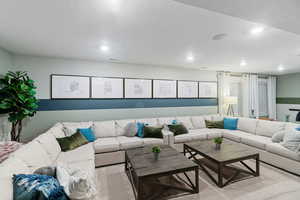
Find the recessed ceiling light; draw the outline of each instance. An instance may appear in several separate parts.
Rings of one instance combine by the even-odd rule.
[[[285,69],[281,64],[278,68],[278,71],[284,71]]]
[[[248,63],[244,60],[243,59],[240,63],[240,66],[246,66],[247,64]]]
[[[106,52],[109,51],[109,47],[106,45],[102,45],[101,44],[100,49],[102,52]]]
[[[194,60],[194,56],[192,55],[188,55],[190,56],[187,56],[186,60],[189,62],[193,62]]]
[[[253,28],[252,28],[250,32],[252,35],[257,35],[261,34],[264,30],[264,27],[262,26],[258,26]]]
[[[221,40],[227,37],[228,35],[225,33],[220,33],[222,34],[217,34],[212,37],[212,40]]]

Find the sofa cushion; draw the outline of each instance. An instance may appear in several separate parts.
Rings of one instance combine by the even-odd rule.
[[[249,134],[248,136],[246,135],[241,136],[241,143],[247,144],[247,145],[255,147],[260,149],[265,150],[267,144],[272,143],[271,138],[269,137],[262,136]]]
[[[282,130],[284,131],[279,131],[273,134],[272,138],[272,142],[277,143],[278,143],[282,142],[284,137],[287,131],[288,132],[287,130]]]
[[[287,131],[284,135],[283,139],[282,146],[292,151],[299,152],[300,152],[300,131],[299,131],[293,130],[295,131]]]
[[[193,136],[192,138],[193,134],[189,134],[191,133],[187,134],[179,135],[175,136],[174,140],[176,144],[177,143],[182,143],[189,142],[193,141]]]
[[[300,126],[299,124],[293,123],[287,122],[289,123],[285,123],[285,129],[284,130],[292,131],[296,130],[296,128]]]
[[[100,138],[95,141],[94,144],[95,153],[98,153],[111,152],[120,150],[120,144],[116,137],[112,137],[108,138]]]
[[[285,123],[281,122],[276,122],[264,120],[258,120],[256,131],[256,135],[271,137],[272,137],[273,134],[279,131],[285,130],[284,129],[285,127]]]
[[[223,136],[228,139],[232,140],[236,142],[241,142],[241,139],[242,135],[248,136],[250,134],[239,130],[223,130]]]
[[[136,122],[144,123],[145,125],[154,126],[158,126],[159,124],[158,123],[158,119],[154,118],[148,118],[146,119],[137,119]]]
[[[92,128],[97,139],[98,138],[113,137],[117,136],[115,126],[115,122],[113,121],[96,121],[98,122],[94,122],[93,127],[94,128]]]
[[[156,145],[157,144],[158,145],[163,144],[163,139],[153,138],[143,138],[143,140],[144,146],[149,145]]]
[[[13,191],[12,178],[14,174],[29,174],[33,172],[27,165],[25,162],[15,157],[10,157],[2,163],[1,162],[0,169],[0,189],[1,187],[0,198],[2,200],[12,200],[13,198]]]
[[[242,118],[238,118],[238,127],[237,125],[238,130],[244,131],[245,132],[254,134],[256,133],[256,129],[258,121],[257,119],[246,118],[240,117]]]
[[[73,134],[77,131],[78,128],[88,128],[92,126],[93,124],[94,123],[90,121],[88,122],[64,122],[62,123],[64,128],[63,127],[63,131],[64,131],[66,136],[69,136]]]
[[[192,116],[191,119],[194,129],[199,129],[206,128],[205,119],[204,117],[200,116]]]
[[[124,136],[125,132],[125,130],[126,126],[130,123],[135,123],[136,121],[137,120],[131,119],[127,120],[127,119],[123,120],[116,120],[115,123],[116,136]]]
[[[54,162],[57,158],[61,151],[60,145],[58,143],[55,137],[55,136],[48,132],[45,133],[37,137],[35,140],[39,142],[45,150],[49,156],[52,162]]]
[[[90,160],[94,160],[94,156],[95,152],[94,148],[93,143],[89,143],[87,144],[70,151],[66,152],[62,152],[59,156],[56,162],[57,163],[70,163],[74,162]]]
[[[161,125],[167,125],[172,124],[172,123],[175,119],[175,117],[161,117],[163,118],[158,118],[158,124]]]
[[[211,128],[209,129],[207,128],[202,131],[208,132],[207,133],[207,137],[208,139],[212,139],[217,137],[221,137],[223,134],[224,129],[219,129]]]
[[[48,166],[52,164],[50,157],[42,146],[37,140],[33,140],[33,141],[23,146],[15,152],[12,155],[26,163],[27,166],[33,171],[39,168],[44,166]]]
[[[192,118],[187,116],[185,117],[176,117],[176,119],[178,123],[182,123],[188,130],[190,130],[194,129],[191,119]]]
[[[190,130],[188,134],[191,138],[192,136],[192,140],[206,140],[208,138],[208,134],[207,131],[206,131],[202,129],[193,129],[195,130]]]
[[[298,161],[300,161],[300,153],[294,152],[289,150],[284,147],[279,143],[268,143],[266,146],[266,151],[282,156],[288,158]]]
[[[132,148],[142,147],[144,143],[143,144],[143,139],[138,137],[130,137],[122,136],[118,136],[117,139],[119,141],[120,145],[120,149],[123,150],[124,150]]]

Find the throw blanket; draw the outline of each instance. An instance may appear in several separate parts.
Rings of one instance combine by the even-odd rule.
[[[24,200],[38,199],[41,200],[66,200],[70,199],[65,195],[64,189],[54,177],[49,176],[45,175],[29,174],[20,174],[18,175],[14,175],[13,179],[14,191],[14,199],[19,200],[17,199]]]
[[[10,154],[18,149],[23,144],[11,141],[9,142],[0,142],[0,163],[9,157],[9,153]]]

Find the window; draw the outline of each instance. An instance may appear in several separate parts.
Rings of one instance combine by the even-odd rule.
[[[262,117],[268,117],[268,94],[267,83],[267,79],[261,78],[259,78],[258,83],[258,91],[259,111],[259,116]]]

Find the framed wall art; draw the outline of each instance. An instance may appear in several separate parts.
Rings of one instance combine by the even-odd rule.
[[[216,98],[218,97],[217,86],[217,82],[199,82],[199,98]]]
[[[54,99],[86,99],[90,98],[90,77],[84,76],[63,75],[51,75],[51,98]]]
[[[92,93],[91,97],[94,98],[112,99],[116,99],[123,98],[124,96],[124,89],[123,85],[124,79],[122,78],[112,78],[96,77],[92,77],[91,79],[92,89]]]
[[[177,98],[177,81],[173,80],[153,80],[153,98]]]
[[[198,82],[196,81],[178,81],[178,98],[198,98]]]
[[[125,86],[125,98],[152,98],[152,80],[148,79],[134,79],[126,78],[124,82]]]

